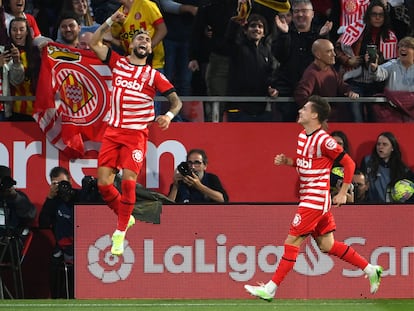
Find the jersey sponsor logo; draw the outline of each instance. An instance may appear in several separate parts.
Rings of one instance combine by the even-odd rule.
[[[312,161],[311,159],[307,160],[303,158],[301,159],[302,158],[297,158],[296,163],[297,167],[308,169],[312,168]]]
[[[115,82],[115,86],[116,86],[133,90],[138,91],[142,91],[143,87],[143,84],[138,83],[136,80],[132,81],[122,79],[122,77],[116,77]]]
[[[325,144],[326,148],[330,150],[334,150],[337,146],[337,143],[335,139],[334,138],[331,138],[327,139],[327,140]]]
[[[144,157],[143,154],[142,150],[137,149],[133,151],[132,156],[135,162],[142,162]]]

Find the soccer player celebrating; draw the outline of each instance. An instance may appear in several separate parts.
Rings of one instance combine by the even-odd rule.
[[[146,151],[148,136],[147,124],[153,121],[155,117],[154,104],[154,98],[157,91],[166,96],[170,103],[170,110],[164,115],[160,115],[155,119],[161,129],[167,129],[171,121],[181,108],[182,104],[173,86],[163,74],[146,64],[148,55],[152,52],[151,45],[151,38],[147,32],[142,30],[136,32],[132,39],[132,47],[130,55],[124,57],[111,50],[103,41],[104,36],[114,22],[122,23],[126,16],[122,12],[117,11],[105,21],[94,33],[89,44],[97,56],[112,69],[112,92],[110,100],[110,114],[107,128],[106,128],[98,158],[98,188],[103,198],[108,205],[118,216],[117,228],[112,236],[112,242],[111,253],[115,255],[123,255],[126,230],[136,222],[131,214],[136,200],[135,190],[137,177],[142,167]],[[119,168],[123,170],[121,186],[121,193],[114,187],[114,177]]]
[[[342,147],[325,131],[330,110],[330,104],[321,97],[313,95],[299,111],[298,123],[304,128],[298,136],[297,153],[295,160],[283,154],[276,155],[274,159],[274,165],[287,165],[296,167],[300,181],[300,199],[299,206],[291,224],[289,232],[284,244],[284,253],[272,278],[268,283],[257,286],[245,285],[245,289],[252,295],[270,302],[275,295],[276,290],[286,276],[293,268],[299,252],[299,247],[309,234],[313,237],[322,251],[335,256],[358,267],[364,271],[370,282],[370,291],[373,295],[379,288],[383,267],[370,264],[351,247],[334,239],[333,231],[337,228],[333,216],[330,210],[331,206],[330,185],[330,173],[333,162],[337,159],[344,168],[344,174],[343,183],[338,193],[332,198],[332,202],[336,207],[346,203],[346,195],[354,174],[355,164],[348,154],[344,152]]]

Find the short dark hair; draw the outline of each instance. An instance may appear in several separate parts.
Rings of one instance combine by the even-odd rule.
[[[265,17],[259,14],[254,13],[249,16],[247,22],[245,26],[245,29],[247,29],[249,25],[253,22],[255,22],[260,21],[263,25],[264,35],[266,35],[268,27],[267,22]]]
[[[52,168],[49,174],[50,178],[56,178],[62,174],[66,175],[67,178],[70,179],[70,175],[69,171],[66,168],[58,166],[53,168]]]
[[[58,26],[59,28],[63,20],[68,19],[72,19],[76,21],[78,25],[81,25],[81,23],[80,19],[78,15],[72,11],[63,11],[60,15],[58,19]]]
[[[318,95],[313,95],[309,97],[308,101],[313,103],[312,104],[312,111],[318,113],[318,120],[322,123],[327,121],[330,113],[331,109],[329,102],[324,98]]]
[[[189,157],[192,154],[196,153],[201,155],[203,159],[203,162],[205,165],[208,164],[208,160],[206,152],[202,149],[192,149],[188,151],[187,156],[187,162]]]

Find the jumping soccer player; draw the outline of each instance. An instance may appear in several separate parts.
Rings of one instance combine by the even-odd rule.
[[[139,30],[133,35],[131,52],[129,56],[125,57],[119,55],[103,43],[103,37],[114,22],[122,23],[126,16],[122,12],[117,11],[105,21],[94,33],[89,44],[97,56],[112,69],[112,90],[109,121],[103,139],[98,159],[98,188],[103,198],[108,205],[118,216],[117,228],[113,234],[111,251],[113,255],[123,255],[126,230],[136,222],[131,214],[136,200],[135,190],[137,177],[142,167],[146,151],[148,136],[147,124],[153,121],[155,117],[154,106],[154,98],[158,89],[170,102],[170,110],[164,115],[158,116],[155,121],[161,129],[167,129],[171,121],[181,108],[182,104],[173,86],[163,74],[146,64],[148,55],[152,52],[151,45],[151,38],[147,31]],[[123,170],[121,188],[122,195],[115,187],[114,182],[115,175],[119,168]]]
[[[299,110],[298,122],[304,128],[298,136],[297,155],[295,159],[290,158],[282,154],[276,155],[274,159],[274,165],[287,165],[296,167],[300,181],[300,199],[299,206],[291,224],[289,232],[284,245],[284,253],[272,278],[268,283],[257,286],[245,285],[245,289],[252,295],[270,302],[275,295],[276,290],[286,276],[293,268],[299,252],[299,247],[309,235],[313,237],[322,251],[335,256],[358,267],[364,271],[370,282],[370,291],[373,295],[379,288],[383,267],[370,264],[351,247],[334,239],[333,231],[337,230],[333,215],[330,210],[331,206],[330,183],[330,172],[334,160],[338,160],[344,168],[344,174],[343,183],[337,195],[331,199],[336,206],[346,203],[346,195],[351,183],[355,167],[355,163],[337,142],[325,131],[330,110],[330,105],[324,98],[314,95],[309,98],[307,103]]]

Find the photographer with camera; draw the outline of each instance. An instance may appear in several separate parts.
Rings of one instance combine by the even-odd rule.
[[[56,243],[51,257],[50,274],[50,286],[52,298],[60,298],[61,289],[62,283],[60,282],[63,264],[65,264],[71,267],[69,282],[70,286],[69,297],[73,298],[73,268],[74,244],[74,204],[80,201],[80,189],[72,189],[71,178],[69,171],[65,168],[60,166],[52,168],[50,172],[50,188],[46,199],[42,207],[39,218],[39,228],[52,229]]]
[[[3,268],[11,268],[13,274],[14,294],[16,298],[23,298],[24,294],[22,279],[21,261],[21,257],[24,244],[30,232],[28,227],[36,216],[36,208],[32,203],[26,194],[21,191],[15,189],[16,182],[11,176],[11,171],[9,167],[5,166],[0,166],[0,262]],[[0,277],[0,290],[3,291],[3,282]],[[0,296],[3,297],[3,292],[0,292]]]
[[[11,171],[9,167],[5,166],[0,166],[0,237],[13,235],[21,237],[21,235],[27,227],[36,217],[36,208],[32,203],[26,194],[19,190],[15,189],[16,181],[11,176]]]
[[[206,172],[208,161],[205,151],[201,149],[193,149],[188,152],[186,162],[182,162],[177,168],[174,174],[174,179],[169,191],[168,198],[178,203],[211,203],[213,202],[220,203],[229,201],[228,195],[222,185],[220,179],[216,175]]]

